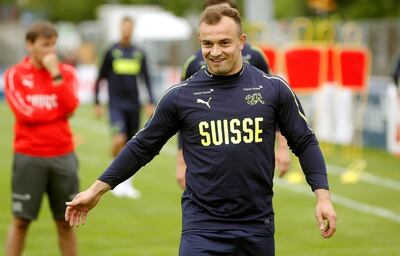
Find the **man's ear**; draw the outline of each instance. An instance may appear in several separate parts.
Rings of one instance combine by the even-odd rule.
[[[243,50],[245,44],[247,40],[247,36],[246,34],[242,34],[239,39],[240,43],[240,50]]]
[[[197,31],[197,38],[199,42],[200,44],[201,42],[200,31]]]

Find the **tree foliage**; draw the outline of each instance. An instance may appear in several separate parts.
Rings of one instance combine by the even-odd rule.
[[[333,15],[341,17],[345,19],[361,19],[372,18],[395,17],[400,17],[400,4],[399,0],[383,0],[379,1],[367,0],[336,0],[337,9],[331,13],[326,13],[325,15]],[[318,14],[308,6],[307,0],[296,1],[292,0],[275,0],[275,14],[278,19],[283,19],[292,18],[300,16],[307,16],[309,17],[321,15],[321,13]]]
[[[102,4],[148,4],[159,5],[179,16],[183,16],[191,12],[200,13],[204,2],[199,0],[194,1],[190,0],[111,0],[107,1],[103,0],[91,0],[87,1],[77,0],[21,0],[18,7],[23,11],[30,11],[44,18],[54,21],[62,20],[76,22],[96,19],[96,15],[97,7]],[[334,14],[347,19],[375,18],[386,17],[400,17],[400,5],[399,0],[383,0],[379,1],[365,0],[336,0],[337,5],[337,9]],[[311,10],[307,4],[307,0],[274,0],[275,10],[275,16],[279,19],[288,19],[300,16],[316,16],[316,13]],[[246,0],[238,0],[237,2],[240,10],[243,11],[243,2]],[[3,0],[7,3],[10,0]]]
[[[400,4],[399,0],[382,0],[378,1],[364,0],[336,0],[337,4],[339,8],[338,11],[341,16],[346,19],[376,18],[387,17],[400,17]]]

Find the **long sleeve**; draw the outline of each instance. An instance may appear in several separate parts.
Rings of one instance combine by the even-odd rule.
[[[148,92],[149,98],[151,103],[154,103],[154,97],[152,91],[152,86],[149,69],[148,66],[146,57],[144,53],[143,54],[141,61],[141,75],[143,79]]]
[[[98,105],[99,103],[99,99],[100,83],[102,79],[106,79],[108,77],[108,73],[111,67],[111,64],[110,51],[107,51],[104,57],[102,64],[101,64],[97,78],[95,82],[94,89],[94,101],[95,105]]]
[[[393,78],[394,82],[397,87],[400,87],[399,81],[400,75],[400,57],[398,61],[397,61],[395,69],[393,74]]]
[[[326,166],[316,137],[309,125],[301,105],[295,94],[285,82],[281,78],[276,78],[275,81],[280,87],[280,101],[278,115],[278,124],[281,129],[281,133],[286,137],[289,146],[295,155],[299,157],[300,162],[307,181],[313,190],[321,188],[329,189],[327,177]]]
[[[63,115],[67,117],[75,111],[79,103],[79,100],[77,95],[78,85],[78,81],[76,73],[74,68],[69,66],[62,66],[64,67],[59,69],[62,70],[63,80],[62,84],[58,86],[59,90],[57,90],[58,97],[59,101],[60,109]]]
[[[74,111],[78,104],[78,100],[75,92],[77,80],[72,68],[66,68],[65,66],[59,70],[61,70],[63,77],[63,83],[57,86],[53,86],[50,75],[48,74],[34,78],[40,80],[40,83],[47,84],[51,84],[46,91],[38,91],[39,82],[34,81],[25,79],[18,73],[16,68],[12,68],[5,73],[5,94],[11,108],[15,114],[17,120],[21,122],[32,123],[37,123],[50,122],[57,119],[64,118]]]
[[[177,110],[177,87],[173,87],[164,94],[156,108],[152,117],[148,122],[143,129],[138,132],[126,145],[109,167],[104,172],[98,179],[108,184],[113,188],[120,183],[136,173],[140,168],[152,160],[159,152],[163,146],[179,129],[179,120]]]
[[[313,191],[317,189],[325,189],[329,190],[326,167],[324,159],[321,151],[319,145],[308,145],[299,157],[299,159],[302,169],[305,174],[307,182],[311,187]]]

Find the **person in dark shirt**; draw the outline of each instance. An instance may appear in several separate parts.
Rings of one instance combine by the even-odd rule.
[[[252,65],[263,71],[267,74],[271,73],[270,72],[267,60],[264,55],[259,48],[253,46],[246,42],[242,51],[242,55],[243,61]],[[196,53],[188,58],[185,63],[183,67],[182,74],[182,79],[183,81],[189,78],[199,70],[207,66],[203,58],[202,53],[200,48]]]
[[[67,202],[66,219],[73,227],[85,222],[89,211],[96,206],[103,194],[134,174],[143,166],[155,157],[169,138],[181,130],[182,136],[184,157],[187,164],[187,174],[186,187],[182,197],[182,231],[179,255],[185,256],[210,255],[266,255],[270,256],[275,254],[274,236],[274,211],[272,205],[274,168],[275,163],[274,150],[276,125],[280,128],[294,154],[298,156],[307,181],[314,192],[317,200],[315,212],[321,235],[325,238],[331,237],[336,229],[336,215],[331,202],[325,163],[314,133],[308,124],[299,100],[284,80],[278,77],[268,75],[256,68],[243,62],[241,53],[247,37],[242,31],[241,18],[236,9],[222,6],[212,6],[203,11],[199,24],[199,39],[207,68],[202,69],[185,82],[172,87],[162,96],[149,122],[126,145],[113,162],[93,184],[90,188],[78,194],[71,202]]]
[[[129,139],[135,135],[139,128],[140,120],[140,107],[138,85],[138,77],[143,79],[150,97],[150,102],[146,107],[146,113],[149,117],[154,109],[150,78],[147,65],[146,57],[143,51],[132,45],[131,41],[134,23],[132,19],[128,17],[123,17],[121,24],[121,40],[110,48],[106,53],[95,84],[95,108],[97,116],[101,117],[104,111],[99,102],[99,95],[100,81],[104,79],[108,81],[109,111],[110,121],[113,133],[111,154],[113,158],[117,155]],[[128,179],[113,190],[113,194],[119,197],[124,196],[136,199],[140,197],[140,192],[133,187],[131,179]]]
[[[268,61],[261,49],[246,42],[242,51],[242,57],[243,61],[256,67],[267,74],[271,73],[270,72]],[[277,131],[277,147],[275,159],[279,177],[281,177],[289,171],[291,160],[286,140],[281,134],[280,131]],[[183,66],[181,79],[183,81],[189,78],[201,69],[206,67],[206,63],[204,59],[200,48],[196,53],[187,59]],[[178,133],[178,144],[176,168],[176,179],[180,187],[184,190],[185,184],[186,164],[183,158],[181,133]],[[204,5],[204,9],[210,6],[221,5],[237,9],[236,4],[230,0],[207,0]]]
[[[265,55],[262,50],[257,47],[250,44],[251,43],[246,42],[242,50],[242,60],[256,67],[261,70],[267,74],[271,73],[270,72],[268,61]],[[185,62],[183,66],[181,78],[182,78],[182,81],[186,80],[202,68],[206,67],[206,63],[204,60],[201,49],[199,49],[196,53],[189,57]],[[237,10],[236,4],[231,0],[206,0],[203,9],[205,9],[211,6],[216,6],[216,5],[229,7],[233,8]]]
[[[399,53],[393,74],[393,79],[394,83],[398,90],[398,91],[400,95],[400,80],[399,82],[400,76],[400,53]]]

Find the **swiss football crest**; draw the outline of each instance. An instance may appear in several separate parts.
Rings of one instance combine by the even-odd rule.
[[[262,96],[261,93],[255,93],[251,94],[248,94],[245,98],[245,99],[247,103],[247,104],[252,105],[256,105],[258,103],[265,104],[265,101],[262,100]]]

